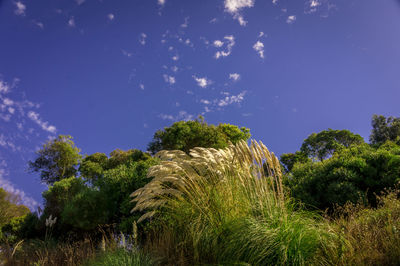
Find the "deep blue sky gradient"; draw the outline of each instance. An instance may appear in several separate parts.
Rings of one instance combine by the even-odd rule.
[[[71,134],[84,155],[99,152],[109,153],[116,148],[126,149],[135,148],[145,150],[155,131],[177,120],[190,118],[203,114],[208,122],[216,124],[223,122],[249,127],[254,138],[262,141],[277,154],[296,151],[310,133],[326,129],[348,129],[369,139],[371,115],[376,114],[400,116],[400,3],[394,0],[318,0],[315,12],[310,12],[311,0],[290,1],[254,0],[254,7],[244,8],[238,12],[248,23],[242,27],[234,15],[226,11],[223,0],[166,0],[164,5],[159,5],[156,0],[87,0],[82,2],[71,0],[14,1],[4,0],[0,2],[0,79],[10,91],[1,95],[2,106],[0,121],[0,185],[21,195],[32,206],[42,201],[40,194],[45,187],[39,184],[38,176],[26,173],[27,161],[33,158],[34,152],[47,138],[60,134]],[[223,37],[233,35],[235,43],[229,56],[216,59],[215,52],[226,49],[227,40]],[[11,115],[4,103],[5,98],[13,100],[15,108],[25,102],[25,107]],[[46,129],[26,114],[32,110],[39,115],[42,124],[56,126],[56,131]],[[260,57],[252,46],[259,41],[264,44],[264,59]],[[204,88],[198,85],[193,77],[211,79],[211,84]],[[168,84],[164,79],[164,75],[175,77],[175,84]],[[214,40],[225,41],[225,47],[218,48],[213,45]],[[23,13],[17,14],[17,1],[26,7]],[[241,74],[238,82],[228,78],[230,73]],[[217,105],[227,96],[232,102],[224,106]],[[145,45],[140,43],[142,33],[146,34]],[[288,24],[288,16],[296,16],[296,20]],[[201,100],[208,100],[212,104],[206,105]],[[109,19],[108,14],[114,14],[114,20]],[[72,17],[75,25],[68,24]],[[175,62],[172,56],[179,56]]]

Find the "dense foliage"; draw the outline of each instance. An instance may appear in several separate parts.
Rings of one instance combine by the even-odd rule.
[[[395,117],[391,116],[387,118],[381,115],[374,115],[372,118],[372,131],[370,136],[370,140],[371,144],[380,145],[388,141],[398,142],[400,145],[400,117]]]
[[[291,189],[292,195],[307,204],[323,210],[336,204],[343,205],[349,201],[355,203],[362,201],[376,206],[376,194],[380,194],[386,188],[393,188],[400,180],[400,146],[388,143],[377,149],[366,144],[353,146],[336,152],[331,158],[320,162],[315,162],[297,163],[293,168],[291,173],[288,178],[288,184]]]
[[[55,182],[75,175],[77,171],[77,166],[81,158],[80,151],[73,142],[71,136],[61,135],[43,145],[42,149],[38,150],[36,159],[29,162],[29,170],[33,172],[39,172],[42,182],[51,185]]]
[[[248,140],[250,137],[250,130],[244,127],[240,128],[236,126],[228,124],[220,124],[217,126],[207,124],[201,116],[198,120],[176,122],[171,126],[158,131],[154,134],[153,139],[148,146],[148,150],[153,154],[154,154],[162,150],[181,150],[187,153],[193,148],[198,147],[225,148],[230,143],[234,144],[241,140]]]
[[[47,142],[29,164],[29,169],[39,174],[48,189],[43,192],[44,209],[31,214],[18,198],[0,188],[0,264],[21,265],[136,265],[191,265],[195,264],[262,265],[372,265],[396,265],[400,258],[400,241],[398,230],[400,223],[400,193],[386,190],[396,188],[400,181],[400,118],[376,116],[372,118],[371,144],[367,144],[360,136],[349,131],[328,129],[308,136],[298,151],[281,155],[280,161],[261,144],[254,142],[249,147],[246,142],[250,136],[249,129],[227,124],[209,125],[201,117],[194,121],[181,121],[156,132],[148,147],[150,154],[136,149],[124,150],[116,149],[108,155],[100,152],[82,156],[70,136],[60,136]],[[319,214],[328,207],[327,218]]]

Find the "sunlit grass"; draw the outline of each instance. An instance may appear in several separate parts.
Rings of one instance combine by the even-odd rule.
[[[158,249],[160,254],[168,256],[170,264],[174,260],[181,264],[200,263],[218,263],[222,264],[245,263],[256,265],[279,264],[300,265],[311,264],[328,265],[328,259],[336,249],[338,239],[327,223],[318,220],[310,213],[296,210],[285,194],[282,184],[280,166],[276,157],[262,143],[252,142],[250,148],[244,141],[223,150],[196,148],[190,152],[190,156],[178,151],[163,151],[157,155],[163,160],[161,164],[150,169],[149,176],[154,176],[153,181],[133,194],[137,203],[135,210],[148,210],[142,218],[146,219],[154,216],[156,227],[153,235],[158,245],[152,244],[152,249]]]

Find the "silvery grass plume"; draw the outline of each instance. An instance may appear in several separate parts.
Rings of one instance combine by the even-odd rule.
[[[45,225],[46,227],[50,227],[50,228],[54,226],[57,220],[57,217],[55,217],[53,218],[51,214],[45,221]]]
[[[240,141],[235,145],[231,145],[224,149],[204,148],[199,147],[192,149],[188,155],[182,151],[177,150],[169,151],[160,151],[155,156],[161,159],[161,163],[149,169],[148,177],[153,179],[148,184],[132,193],[131,196],[136,205],[131,211],[145,211],[138,221],[142,221],[155,215],[160,208],[173,208],[174,202],[183,200],[201,204],[198,200],[209,198],[210,186],[219,186],[227,182],[233,182],[237,185],[241,185],[242,189],[248,198],[257,201],[260,209],[270,208],[275,205],[283,207],[285,201],[282,183],[282,175],[279,161],[275,155],[269,151],[263,143],[252,140],[250,146],[244,141]],[[260,201],[256,199],[261,194],[270,194],[270,202]],[[247,185],[252,182],[252,186]]]

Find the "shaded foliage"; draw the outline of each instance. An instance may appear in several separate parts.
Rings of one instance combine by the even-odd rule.
[[[348,201],[355,203],[362,199],[372,205],[376,205],[376,198],[375,194],[379,194],[386,188],[393,188],[400,180],[400,147],[392,143],[388,143],[376,149],[366,144],[356,146],[352,146],[334,154],[331,158],[320,162],[311,162],[295,164],[291,174],[288,178],[288,184],[291,189],[292,195],[307,204],[322,209],[332,207],[336,204],[343,205]]]
[[[77,167],[81,159],[80,150],[75,146],[71,136],[63,135],[59,135],[58,137],[45,143],[42,148],[36,152],[36,159],[33,161],[29,161],[29,170],[32,172],[36,172],[40,174],[41,181],[51,186],[55,182],[75,175],[77,171]]]
[[[397,141],[400,145],[400,119],[392,116],[386,118],[385,116],[381,115],[373,115],[371,125],[372,123],[372,129],[370,139],[371,144],[380,145],[388,141],[392,141],[396,142]]]

